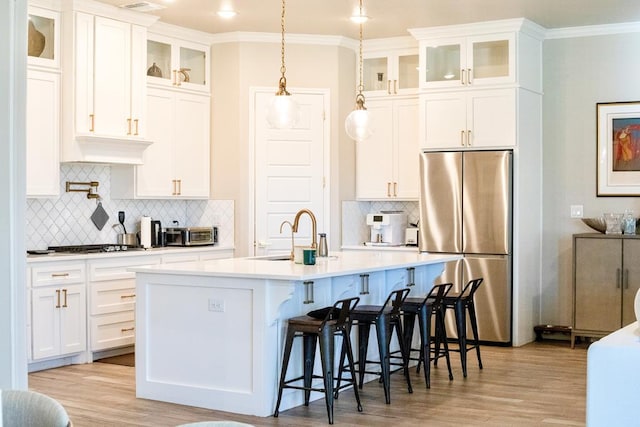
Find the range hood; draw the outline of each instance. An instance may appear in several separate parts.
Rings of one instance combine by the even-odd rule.
[[[143,156],[144,150],[152,144],[152,141],[140,138],[130,138],[126,139],[110,136],[100,136],[92,134],[77,134],[74,142],[63,147],[61,155],[61,162],[80,162],[95,163],[118,164],[139,165],[143,164]]]

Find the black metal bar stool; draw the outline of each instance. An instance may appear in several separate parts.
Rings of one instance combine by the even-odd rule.
[[[329,424],[333,424],[333,408],[334,396],[340,389],[353,385],[358,411],[363,412],[358,392],[350,337],[351,321],[351,314],[359,301],[359,297],[354,297],[337,301],[330,310],[326,310],[326,314],[322,320],[308,315],[289,319],[287,329],[281,374],[279,384],[278,396],[274,416],[278,418],[283,389],[288,388],[304,390],[304,404],[308,407],[311,391],[324,392]],[[303,356],[304,368],[303,375],[286,381],[286,375],[294,339],[302,336],[304,344]],[[339,369],[338,382],[334,388],[334,340],[336,336],[342,336],[342,355],[346,354],[351,377],[342,379],[342,369]],[[319,343],[323,376],[313,374],[313,370],[316,347],[316,339]],[[323,378],[323,387],[315,387],[312,381]],[[291,384],[302,380],[303,384],[298,385]],[[341,366],[345,361],[341,358]],[[345,383],[341,384],[344,379]]]
[[[449,379],[453,380],[444,321],[444,313],[442,309],[442,301],[453,286],[451,283],[434,285],[427,296],[420,298],[406,298],[402,306],[405,340],[405,346],[409,352],[409,360],[418,360],[417,370],[419,373],[421,363],[423,363],[426,388],[430,388],[430,366],[432,360],[444,356],[448,366]],[[411,349],[416,315],[418,320],[420,335],[420,349]],[[434,315],[436,319],[434,335],[435,342],[432,350],[431,342],[432,330],[431,319]],[[419,357],[411,358],[411,351],[419,351]],[[444,349],[440,352],[440,342]]]
[[[369,305],[361,306],[352,311],[352,321],[358,326],[359,348],[359,357],[355,363],[359,376],[359,388],[362,389],[365,373],[380,375],[384,390],[386,403],[390,404],[390,385],[391,365],[402,366],[394,371],[403,370],[406,379],[409,393],[413,393],[408,370],[408,352],[405,348],[404,336],[400,314],[402,305],[410,290],[405,288],[390,293],[383,305]],[[367,354],[370,330],[373,324],[376,328],[379,354],[380,361],[367,360]],[[397,338],[402,356],[402,363],[392,363],[390,348],[391,340],[394,328],[396,330]],[[366,371],[367,364],[380,364],[380,371]],[[341,357],[340,370],[344,369],[344,353]]]
[[[480,285],[483,281],[483,278],[477,278],[469,281],[460,294],[456,295],[448,295],[443,298],[443,310],[450,309],[454,309],[456,324],[456,330],[458,338],[458,349],[450,349],[460,353],[463,376],[467,378],[467,352],[475,348],[479,365],[479,369],[483,369],[480,351],[476,316],[474,300],[474,295]],[[473,339],[470,344],[467,338],[467,324],[466,313],[469,312],[469,319],[472,327]],[[434,365],[437,365],[437,360],[440,356],[436,355]]]

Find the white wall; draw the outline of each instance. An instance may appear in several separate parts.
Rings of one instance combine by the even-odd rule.
[[[543,239],[541,321],[548,324],[572,325],[572,244],[571,237],[573,233],[592,231],[579,220],[570,217],[570,205],[583,204],[585,217],[599,216],[606,211],[622,212],[630,208],[640,217],[640,197],[596,197],[596,102],[640,101],[640,57],[637,53],[640,45],[640,33],[629,34],[607,35],[546,40],[544,44],[543,154]]]
[[[276,43],[248,42],[233,42],[212,45],[212,112],[213,116],[211,161],[212,179],[211,185],[213,198],[231,199],[235,201],[236,246],[236,256],[246,256],[254,253],[248,243],[250,223],[249,175],[249,91],[251,87],[273,87],[275,92],[280,74],[280,45]],[[330,214],[333,219],[328,236],[333,249],[338,249],[340,240],[340,200],[354,196],[355,145],[345,134],[343,123],[346,116],[353,107],[355,95],[355,54],[353,50],[336,45],[311,43],[306,45],[286,43],[286,74],[288,90],[294,94],[296,88],[330,89],[330,117],[331,189]]]

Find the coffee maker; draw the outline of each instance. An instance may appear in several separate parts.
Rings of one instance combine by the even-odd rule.
[[[366,223],[370,228],[370,241],[364,243],[373,246],[399,246],[404,245],[405,235],[404,235],[408,220],[406,213],[397,211],[388,212],[384,212],[378,213],[373,213],[367,214]]]

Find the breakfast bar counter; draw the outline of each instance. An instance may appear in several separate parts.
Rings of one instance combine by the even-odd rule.
[[[136,272],[136,391],[137,397],[250,415],[268,416],[273,413],[277,392],[283,341],[287,319],[332,304],[339,299],[355,296],[361,297],[360,304],[382,304],[390,291],[407,286],[411,288],[410,296],[425,295],[443,270],[445,262],[457,260],[460,255],[449,255],[401,252],[336,252],[325,258],[318,258],[315,265],[296,264],[288,260],[265,258],[236,258],[131,268]],[[281,411],[302,404],[303,392],[287,389],[281,404]],[[299,360],[301,349],[294,347],[292,360]],[[302,367],[292,363],[289,368],[292,376]],[[313,393],[312,399],[322,397],[321,393]]]

